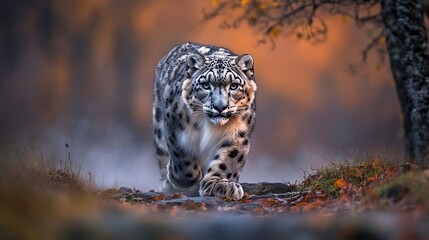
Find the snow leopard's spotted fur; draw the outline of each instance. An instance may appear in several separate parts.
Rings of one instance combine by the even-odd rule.
[[[164,192],[199,190],[200,196],[212,196],[231,197],[235,199],[241,199],[244,193],[242,187],[238,182],[239,177],[249,151],[249,143],[255,120],[255,98],[256,86],[253,76],[253,58],[246,54],[239,56],[224,48],[187,43],[173,48],[159,63],[156,71],[155,90],[153,108],[153,114],[154,140],[161,173],[160,189]]]

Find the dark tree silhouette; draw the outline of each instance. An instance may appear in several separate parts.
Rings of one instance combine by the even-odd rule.
[[[377,49],[383,51],[386,46],[401,108],[403,114],[405,135],[404,139],[406,156],[407,160],[423,165],[429,163],[429,57],[427,51],[427,36],[424,24],[423,9],[429,10],[428,6],[424,7],[423,1],[415,0],[281,0],[212,0],[213,9],[204,13],[206,20],[219,16],[225,18],[221,25],[223,27],[239,27],[242,23],[246,22],[261,32],[262,37],[260,41],[264,43],[268,40],[274,43],[275,39],[281,34],[296,34],[297,37],[316,43],[325,41],[328,27],[324,19],[330,15],[340,15],[344,17],[353,19],[359,27],[370,25],[376,27],[379,31],[362,51],[362,60],[364,61],[371,50]]]

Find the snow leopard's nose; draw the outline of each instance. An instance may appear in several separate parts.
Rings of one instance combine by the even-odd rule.
[[[213,108],[219,112],[220,113],[224,111],[226,108],[227,110],[227,104],[215,104],[214,103]]]
[[[212,95],[212,107],[217,111],[220,113],[227,109],[228,105],[228,95],[226,91],[220,87],[214,91]]]

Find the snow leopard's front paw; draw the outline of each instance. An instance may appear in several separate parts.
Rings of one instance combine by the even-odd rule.
[[[169,194],[175,192],[175,188],[174,187],[168,179],[162,179],[160,182],[159,187],[158,187],[161,192]]]
[[[237,182],[226,179],[222,179],[219,177],[215,176],[211,176],[203,179],[200,184],[200,188],[199,192],[201,196],[211,196],[226,197],[230,197],[237,200],[242,199],[244,192],[242,186]]]

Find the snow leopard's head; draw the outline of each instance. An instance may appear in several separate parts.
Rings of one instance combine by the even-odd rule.
[[[253,77],[254,73],[254,63],[253,59],[250,55],[246,54],[239,56],[219,56],[207,58],[198,53],[192,53],[187,56],[188,72],[190,77],[183,82],[182,91],[182,96],[184,101],[190,110],[197,114],[205,114],[214,125],[225,125],[231,118],[239,116],[250,108],[255,98],[255,94],[257,87]]]

